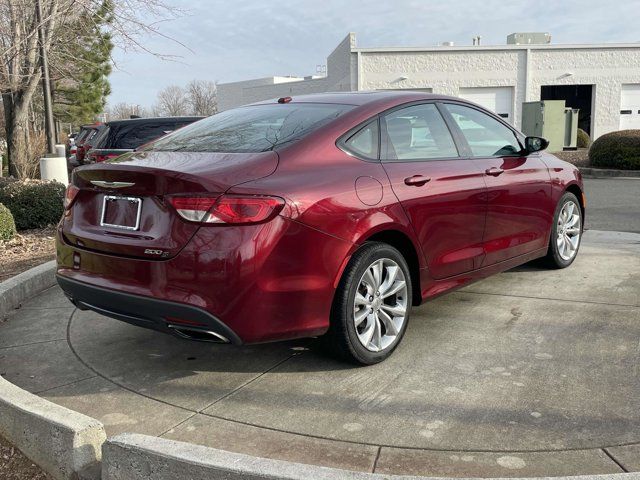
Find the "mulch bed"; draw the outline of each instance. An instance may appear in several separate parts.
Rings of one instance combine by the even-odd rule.
[[[553,152],[553,156],[554,155],[561,159],[579,167],[589,167],[588,149],[582,148],[584,149],[561,151],[563,152]]]
[[[40,264],[54,259],[55,253],[55,226],[42,229],[20,231],[13,239],[6,241],[0,241],[0,282]]]
[[[5,480],[52,480],[54,479],[43,471],[26,457],[16,448],[7,442],[4,438],[0,437],[0,479]]]

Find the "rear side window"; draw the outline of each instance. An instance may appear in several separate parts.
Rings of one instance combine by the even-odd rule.
[[[153,143],[148,149],[159,151],[222,152],[232,153],[268,151],[300,139],[314,130],[328,123],[354,107],[350,105],[328,104],[300,104],[290,103],[288,104],[272,104],[249,106],[226,111],[212,116],[188,126]]]
[[[146,124],[139,124],[124,125],[110,135],[109,145],[106,145],[105,148],[121,149],[135,149],[144,144],[161,137],[183,126],[183,124],[150,123]]]
[[[378,122],[376,119],[362,128],[341,143],[341,147],[348,152],[358,157],[370,160],[378,160],[379,133]]]
[[[393,111],[383,118],[387,135],[387,147],[384,159],[392,160],[412,161],[445,158],[454,158],[459,156],[456,146],[447,125],[434,104],[420,104]]]
[[[84,141],[86,145],[89,145],[94,146],[101,136],[101,132],[102,132],[104,128],[102,127],[98,127],[100,128],[92,129],[90,132],[86,137]]]
[[[486,114],[472,108],[456,104],[446,104],[446,107],[449,111],[462,132],[469,146],[474,157],[512,156],[520,153],[522,149],[513,131],[497,120]]]
[[[80,143],[84,141],[88,135],[92,130],[88,128],[83,128],[79,134],[77,135],[76,140],[75,138],[76,143]]]

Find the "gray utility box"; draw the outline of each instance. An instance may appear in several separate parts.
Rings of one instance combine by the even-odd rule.
[[[565,138],[564,147],[568,149],[577,149],[577,136],[579,113],[579,109],[565,108]]]
[[[544,100],[546,101],[527,102],[523,103],[522,114],[522,131],[528,136],[536,136],[546,138],[549,142],[548,150],[551,152],[560,151],[564,149],[566,139],[567,119],[566,109],[564,100]],[[577,130],[577,116],[575,123]]]

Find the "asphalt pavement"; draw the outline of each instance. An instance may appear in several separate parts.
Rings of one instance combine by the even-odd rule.
[[[126,432],[149,434],[256,456],[355,470],[417,475],[473,477],[551,476],[640,471],[640,348],[640,234],[587,231],[576,263],[564,270],[546,270],[530,264],[505,272],[415,308],[403,343],[385,363],[361,369],[325,356],[313,339],[240,347],[190,342],[133,326],[92,313],[76,311],[56,286],[27,301],[0,326],[0,373],[9,381],[44,398],[102,421],[109,435]]]
[[[640,233],[640,179],[634,178],[608,178],[606,179],[585,179],[585,190],[587,197],[587,204],[586,227],[593,230],[616,231]]]

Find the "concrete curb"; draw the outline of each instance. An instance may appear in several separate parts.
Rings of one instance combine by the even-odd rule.
[[[588,167],[578,167],[583,176],[590,178],[608,178],[615,177],[636,178],[640,178],[640,170],[626,170],[608,169],[604,169]]]
[[[403,476],[356,472],[254,457],[166,439],[138,434],[122,434],[111,438],[103,445],[102,480],[146,480],[151,478],[155,480],[208,480],[213,479],[240,480],[280,479],[290,480],[437,480],[432,477]],[[539,477],[538,480],[552,478],[556,480],[640,480],[640,473],[619,473],[621,474],[589,475],[566,477]],[[449,480],[442,476],[439,480]]]
[[[95,471],[95,466],[101,459],[101,446],[107,438],[103,425],[94,419],[55,404],[23,390],[0,377],[0,434],[56,479],[99,479],[99,473]]]
[[[30,269],[5,281],[0,283],[0,300],[0,318],[5,316],[14,309],[20,306],[23,301],[33,296],[41,291],[54,285],[55,279],[56,262],[53,260]]]

